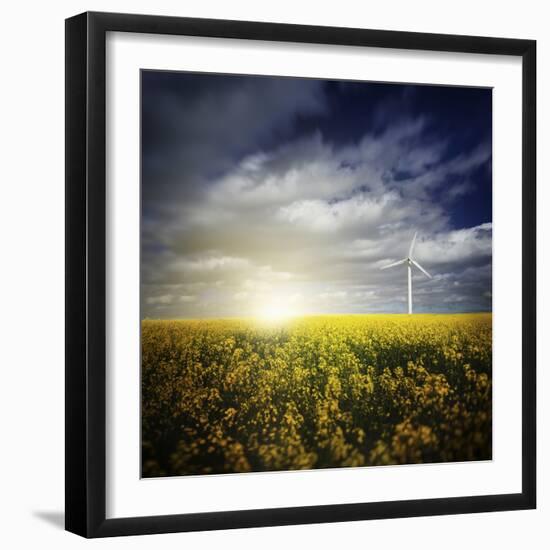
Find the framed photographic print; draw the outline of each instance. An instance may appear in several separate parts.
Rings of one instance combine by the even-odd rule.
[[[525,40],[87,12],[66,20],[66,322],[66,529],[90,537],[526,509],[535,508],[535,210],[535,41]]]

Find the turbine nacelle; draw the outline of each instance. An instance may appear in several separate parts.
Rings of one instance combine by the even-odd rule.
[[[410,244],[408,256],[398,261],[392,263],[388,265],[381,267],[382,270],[386,269],[403,264],[407,264],[408,272],[408,313],[411,314],[412,312],[412,266],[414,266],[429,278],[433,278],[417,261],[413,259],[413,252],[417,235],[416,231]]]

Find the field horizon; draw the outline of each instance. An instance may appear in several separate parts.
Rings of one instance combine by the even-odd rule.
[[[414,313],[410,314],[405,312],[399,313],[392,312],[390,313],[380,313],[376,312],[370,313],[307,313],[296,315],[291,315],[274,320],[263,319],[262,316],[256,316],[252,315],[246,316],[222,316],[200,317],[184,317],[162,318],[146,317],[142,318],[141,322],[150,321],[209,321],[240,320],[255,321],[263,323],[285,323],[296,319],[318,317],[342,317],[346,316],[355,317],[380,317],[384,316],[397,317],[405,317],[438,316],[438,317],[468,315],[492,315],[492,311],[489,310],[485,311],[443,312],[428,312]]]

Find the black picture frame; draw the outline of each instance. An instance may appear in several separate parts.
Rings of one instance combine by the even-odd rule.
[[[536,41],[526,40],[249,22],[89,12],[66,19],[66,529],[81,536],[98,537],[329,522],[512,510],[533,509],[536,505],[536,109]],[[352,504],[325,505],[301,507],[106,519],[106,411],[106,175],[106,115],[105,104],[106,74],[106,35],[108,31],[229,38],[337,45],[346,45],[515,56],[522,59],[522,236],[522,492],[507,494]]]

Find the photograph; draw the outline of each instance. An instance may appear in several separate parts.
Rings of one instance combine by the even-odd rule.
[[[141,70],[141,474],[144,478],[492,460],[492,93],[491,88],[247,75]]]

